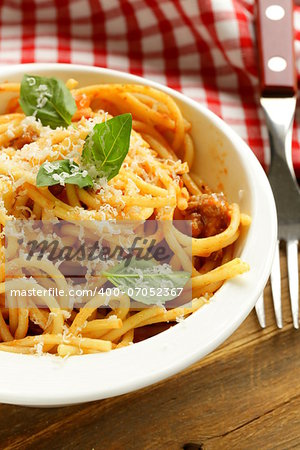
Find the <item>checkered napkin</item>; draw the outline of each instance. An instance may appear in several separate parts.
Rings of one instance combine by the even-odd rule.
[[[0,0],[0,64],[10,64],[36,62],[52,62],[85,64],[111,68],[140,75],[167,85],[182,92],[209,108],[226,121],[250,146],[263,165],[268,163],[269,151],[267,133],[258,101],[258,81],[254,34],[254,0],[65,0]],[[296,171],[300,177],[300,112],[296,118],[293,136],[293,158]],[[300,7],[295,12],[296,42],[296,54],[300,57]],[[300,58],[297,65],[300,72]]]

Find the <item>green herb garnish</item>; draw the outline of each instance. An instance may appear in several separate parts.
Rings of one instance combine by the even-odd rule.
[[[71,120],[77,109],[75,101],[70,92],[62,81],[55,78],[50,78],[25,74],[22,79],[20,93],[20,98],[19,102],[24,113],[28,116],[34,116],[39,119],[44,126],[49,126],[53,129],[60,127],[66,127],[71,124]]]
[[[132,118],[131,114],[127,113],[115,117],[102,123],[95,125],[92,131],[86,138],[82,153],[82,163],[93,176],[98,178],[105,177],[108,181],[117,175],[129,149],[132,124]]]
[[[86,170],[82,170],[76,163],[71,161],[67,159],[50,162],[46,162],[42,164],[37,175],[36,184],[38,187],[47,186],[51,186],[59,184],[63,185],[68,184],[75,184],[81,188],[93,186],[93,181],[89,174],[88,174]]]
[[[117,175],[129,149],[132,124],[132,118],[131,114],[123,114],[100,124],[96,124],[91,132],[86,138],[81,157],[80,166],[68,159],[51,162],[45,162],[40,168],[38,173],[36,182],[38,187],[59,184],[63,185],[66,183],[78,185],[80,187],[92,187],[96,180],[103,177],[109,180]]]
[[[148,305],[158,303],[163,303],[171,300],[175,298],[179,295],[192,274],[184,271],[174,271],[167,265],[159,265],[154,259],[148,260],[132,258],[129,263],[126,259],[109,270],[102,273],[111,283],[122,291],[126,293],[133,299]],[[160,290],[165,287],[165,290]]]

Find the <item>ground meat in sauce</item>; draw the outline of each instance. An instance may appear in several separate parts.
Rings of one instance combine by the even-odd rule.
[[[189,201],[187,209],[183,213],[186,220],[192,220],[192,236],[196,238],[213,236],[223,231],[228,227],[230,219],[229,212],[229,206],[223,194],[204,194],[200,196],[192,196]]]
[[[17,149],[21,149],[24,145],[32,143],[37,137],[37,136],[34,130],[28,129],[19,137],[11,141],[10,145],[15,148]]]

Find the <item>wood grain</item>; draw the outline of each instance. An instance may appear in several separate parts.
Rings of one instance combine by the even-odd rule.
[[[242,326],[217,350],[198,363],[170,379],[140,391],[119,397],[92,403],[63,408],[45,409],[17,407],[5,405],[0,405],[0,449],[50,449],[54,450],[129,449],[230,449],[279,449],[300,448],[300,333],[293,329],[288,296],[285,256],[281,255],[284,328],[281,332],[275,326],[269,287],[265,290],[267,328],[262,331],[259,327],[253,311]]]

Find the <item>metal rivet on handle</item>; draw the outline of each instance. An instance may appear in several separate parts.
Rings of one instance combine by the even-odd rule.
[[[284,58],[277,56],[273,57],[268,60],[268,65],[269,69],[275,72],[281,72],[285,70],[287,66],[287,62]]]
[[[282,19],[284,17],[285,13],[285,12],[284,8],[279,5],[274,4],[266,8],[265,13],[266,17],[271,20],[277,21]]]

